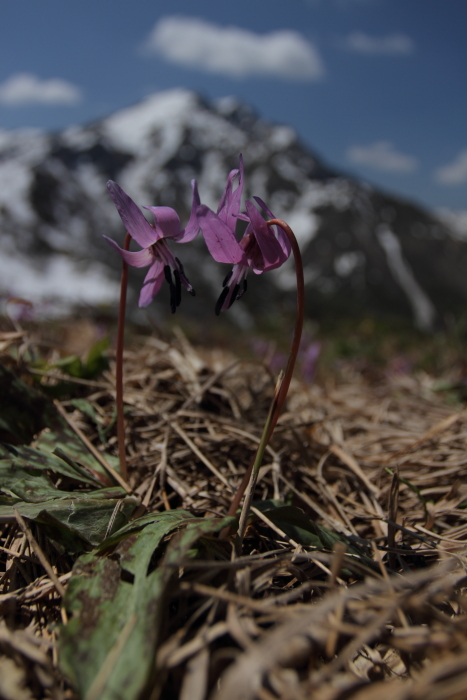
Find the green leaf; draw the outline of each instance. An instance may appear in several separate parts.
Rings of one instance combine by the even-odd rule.
[[[83,374],[83,365],[81,359],[75,355],[71,355],[60,359],[51,364],[47,366],[46,371],[48,371],[54,368],[60,369],[64,373],[68,374],[73,377],[78,378],[82,378]]]
[[[88,470],[89,475],[102,484],[107,485],[112,484],[112,478],[98,460],[92,455],[84,444],[63,418],[57,412],[48,422],[48,428],[42,432],[35,442],[35,446],[42,451],[51,454],[60,454],[61,458],[66,460],[72,464],[77,464]],[[115,469],[119,472],[119,461],[116,457],[103,453],[105,460]]]
[[[40,392],[17,379],[14,374],[0,364],[0,441],[11,442],[17,444],[29,443],[37,433],[45,427],[48,415],[53,407],[49,399]]]
[[[13,446],[5,444],[0,446],[0,475],[2,472],[2,462],[11,462],[13,469],[19,468],[46,471],[50,471],[72,479],[77,482],[91,485],[102,484],[98,480],[85,472],[82,468],[68,460],[61,459],[59,454],[51,454],[26,446]],[[0,477],[0,491],[6,483],[1,475]]]
[[[106,369],[108,369],[109,365],[108,360],[104,353],[108,350],[110,343],[109,337],[106,336],[95,343],[91,348],[86,359],[84,370],[86,378],[93,378],[99,375]]]
[[[193,519],[187,512],[174,510],[146,517],[146,526],[138,531],[131,531],[131,524],[111,555],[106,557],[94,553],[80,557],[73,570],[64,602],[71,621],[61,629],[59,645],[59,660],[61,668],[68,676],[78,691],[79,696],[88,700],[136,700],[151,684],[160,632],[165,613],[165,596],[170,580],[199,537],[215,532],[232,523],[232,519]],[[167,535],[183,525],[185,529],[171,543],[161,564],[153,570],[152,563],[154,553]]]
[[[58,449],[69,464],[78,464],[88,470],[88,478],[93,478],[103,485],[111,484],[112,480],[100,462],[93,456],[57,410],[50,398],[16,378],[16,376],[0,364],[0,441],[19,445],[30,444],[36,435],[35,447],[45,453],[56,454]],[[103,455],[110,465],[119,472],[119,459],[109,455]]]
[[[361,556],[363,552],[362,548],[358,547],[350,538],[318,525],[299,507],[276,505],[278,501],[264,501],[254,502],[253,506],[262,512],[278,527],[296,542],[304,546],[309,546],[328,551],[332,550],[334,543],[339,542],[346,544],[348,553]]]
[[[77,399],[73,399],[69,402],[82,413],[92,420],[96,426],[101,443],[104,444],[107,442],[106,435],[107,432],[116,420],[116,410],[115,413],[115,418],[110,425],[103,429],[102,425],[103,421],[101,417],[97,413],[93,405],[85,399],[79,398]]]
[[[101,489],[88,493],[75,492],[71,494],[54,490],[56,497],[38,502],[26,502],[13,495],[7,498],[0,499],[0,522],[15,522],[15,507],[22,516],[37,523],[47,535],[61,544],[72,552],[79,552],[92,546],[97,546],[111,533],[127,524],[138,503],[138,499],[127,495],[125,491],[119,487]]]

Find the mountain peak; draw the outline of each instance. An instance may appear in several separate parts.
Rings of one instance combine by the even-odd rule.
[[[230,96],[210,106],[195,92],[179,89],[149,95],[144,100],[87,126],[74,126],[54,134],[32,131],[0,132],[0,257],[4,261],[0,292],[4,296],[28,296],[33,301],[71,296],[62,293],[64,275],[57,275],[55,287],[51,276],[54,270],[65,269],[64,260],[68,260],[68,277],[79,281],[83,269],[89,270],[82,290],[74,283],[72,298],[78,303],[91,303],[88,291],[94,289],[96,303],[109,301],[105,288],[114,294],[120,259],[109,252],[101,234],[123,240],[122,224],[104,185],[109,178],[117,181],[138,204],[174,206],[186,222],[191,204],[190,179],[197,178],[202,202],[215,209],[222,193],[229,170],[237,166],[239,152],[244,154],[247,198],[256,195],[264,199],[275,215],[287,220],[299,238],[305,265],[308,311],[313,317],[366,312],[411,314],[417,324],[429,329],[444,311],[463,307],[467,301],[467,243],[451,235],[449,228],[427,212],[330,169],[313,152],[300,143],[294,130],[286,125],[273,125],[260,118],[251,107]],[[246,323],[262,297],[267,298],[271,309],[287,308],[293,262],[251,283],[263,291],[249,294],[249,304],[235,305],[228,315]],[[185,265],[194,269],[189,278],[205,296],[215,298],[224,273],[211,262],[201,237],[179,252]],[[99,284],[92,284],[91,273],[100,276]]]
[[[193,92],[182,89],[174,89],[150,95],[140,102],[117,112],[101,122],[100,131],[112,143],[120,148],[136,155],[142,153],[151,143],[151,139],[155,130],[182,129],[189,121],[194,112],[200,108],[200,98]]]

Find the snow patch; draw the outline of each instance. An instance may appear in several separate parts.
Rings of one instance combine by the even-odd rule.
[[[300,246],[303,250],[316,235],[320,224],[320,217],[309,210],[298,208],[298,206],[288,213],[286,217],[283,217],[292,229]]]
[[[334,270],[339,277],[349,277],[356,269],[364,264],[365,260],[364,253],[357,251],[349,251],[337,256],[334,260]]]
[[[40,305],[49,302],[57,302],[56,310],[71,310],[74,306],[82,304],[91,305],[116,303],[119,292],[119,284],[109,279],[107,269],[98,263],[88,263],[84,266],[78,264],[65,255],[54,255],[41,265],[35,261],[9,255],[0,255],[0,296],[4,298],[19,297]]]
[[[463,241],[467,241],[467,210],[461,210],[457,211],[445,208],[438,210],[437,215],[441,222],[448,227],[456,239]]]
[[[435,309],[431,301],[417,282],[413,272],[405,259],[403,258],[401,246],[399,240],[387,224],[380,224],[377,230],[377,238],[386,255],[388,265],[392,272],[396,280],[404,292],[412,308],[416,325],[422,330],[429,331],[433,330],[433,325],[436,315]]]
[[[285,149],[291,146],[296,140],[296,132],[291,127],[283,126],[277,126],[272,129],[270,136],[270,143],[273,149]]]
[[[195,93],[181,89],[175,89],[151,95],[142,102],[132,107],[120,111],[106,119],[102,125],[102,131],[114,144],[117,148],[125,150],[136,155],[140,154],[148,147],[151,135],[158,129],[164,129],[164,149],[173,148],[179,143],[181,131],[184,125],[189,123],[193,113],[198,107],[198,101]]]

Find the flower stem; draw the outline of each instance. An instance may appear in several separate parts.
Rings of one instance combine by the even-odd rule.
[[[118,449],[120,468],[120,474],[126,482],[127,477],[127,468],[124,431],[125,431],[124,420],[123,393],[123,357],[124,335],[126,304],[128,280],[128,264],[122,259],[122,268],[118,322],[117,333],[116,356],[116,399],[117,421],[117,431]],[[131,239],[131,235],[127,233],[124,241],[123,250],[129,250]]]
[[[301,340],[304,316],[304,284],[303,267],[301,255],[297,240],[291,228],[283,220],[274,219],[267,222],[268,226],[277,225],[283,229],[289,239],[294,257],[296,275],[297,295],[296,318],[293,338],[287,366],[280,387],[276,393],[271,406],[272,410],[268,418],[260,445],[237,491],[228,511],[228,516],[234,516],[238,509],[242,498],[248,484],[261,449],[263,454],[273,432],[283,408],[289,388]],[[219,537],[226,537],[230,530],[224,529]],[[246,523],[247,513],[244,519]],[[262,446],[264,437],[264,448]]]
[[[236,554],[240,557],[243,539],[246,529],[248,516],[252,501],[260,468],[264,454],[271,432],[271,427],[272,421],[277,405],[278,396],[284,373],[285,372],[281,371],[278,378],[274,394],[258,448],[255,456],[251,473],[240,517],[235,544]]]

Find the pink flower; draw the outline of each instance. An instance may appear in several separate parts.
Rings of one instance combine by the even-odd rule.
[[[133,252],[123,250],[110,238],[103,236],[113,247],[128,265],[135,267],[150,267],[143,283],[139,300],[140,308],[149,305],[160,289],[165,278],[170,287],[170,306],[173,314],[181,300],[181,284],[194,296],[195,293],[185,274],[182,264],[173,254],[169,247],[166,239],[171,239],[179,243],[185,243],[191,241],[198,235],[200,228],[197,220],[196,211],[200,203],[196,182],[192,181],[193,200],[190,218],[185,229],[181,230],[179,217],[175,210],[169,207],[146,207],[154,216],[154,227],[149,224],[141,211],[129,196],[115,182],[108,180],[107,187],[122,221],[131,237],[143,248],[139,251]]]
[[[226,188],[221,198],[216,214],[205,205],[200,205],[197,209],[197,218],[207,246],[214,260],[223,263],[237,263],[244,259],[244,253],[235,236],[236,223],[239,215],[241,199],[244,181],[243,161],[240,155],[239,160],[239,169],[234,169],[229,173]],[[234,191],[233,187],[234,181],[238,178],[238,185]]]
[[[235,264],[232,270],[223,282],[223,289],[215,307],[216,314],[231,307],[234,301],[240,299],[247,287],[246,279],[250,268],[256,275],[279,267],[289,258],[291,247],[287,235],[280,227],[269,227],[251,201],[245,201],[246,213],[239,214],[244,178],[242,157],[239,156],[239,170],[233,170],[229,173],[227,184],[216,214],[205,205],[199,206],[197,210],[198,221],[209,250],[216,261]],[[238,242],[235,237],[235,231],[237,219],[245,220],[248,224],[242,239]],[[255,196],[256,201],[269,217],[275,218],[264,202]],[[238,187],[233,191],[233,182],[238,175]]]

